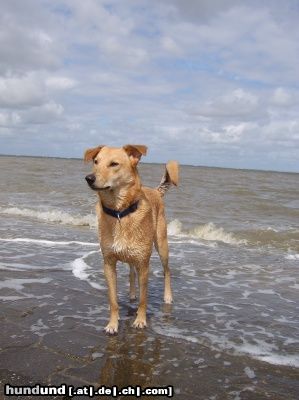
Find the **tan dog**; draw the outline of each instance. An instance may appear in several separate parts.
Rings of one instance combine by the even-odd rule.
[[[167,164],[165,173],[159,186],[155,189],[142,186],[137,169],[137,165],[142,155],[146,155],[147,147],[142,145],[127,145],[121,148],[102,146],[86,150],[84,157],[85,162],[93,161],[94,165],[92,174],[85,176],[90,188],[98,192],[99,200],[96,207],[99,223],[100,244],[104,260],[104,271],[108,285],[110,308],[110,321],[105,328],[106,332],[112,334],[117,332],[119,315],[117,298],[116,267],[117,260],[130,264],[130,299],[136,299],[135,280],[135,270],[138,274],[140,295],[140,300],[136,319],[132,325],[137,328],[144,328],[146,324],[147,293],[149,266],[149,262],[152,251],[153,243],[159,254],[164,270],[164,300],[167,304],[172,302],[172,297],[168,256],[167,228],[162,197],[172,184],[178,185],[178,163],[172,160]]]

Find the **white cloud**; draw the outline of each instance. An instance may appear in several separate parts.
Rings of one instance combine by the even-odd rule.
[[[223,132],[217,137],[218,141],[229,143],[238,142],[242,141],[241,140],[243,135],[247,132],[255,128],[256,126],[255,124],[247,123],[241,123],[237,125],[228,125],[223,127]]]
[[[164,36],[161,40],[161,45],[163,49],[169,53],[174,55],[175,56],[181,56],[183,53],[182,49],[181,49],[175,41],[175,40],[168,36]]]
[[[265,140],[275,141],[280,143],[280,145],[293,146],[299,143],[299,119],[289,120],[281,120],[273,120],[269,122],[269,124],[264,127]]]
[[[258,110],[259,101],[257,96],[249,92],[245,91],[241,88],[237,88],[231,92],[223,95],[218,98],[211,100],[209,100],[205,103],[197,110],[195,108],[194,113],[207,117],[220,117],[243,118],[249,116],[253,116]]]
[[[33,105],[40,104],[45,96],[44,89],[40,81],[36,78],[34,74],[28,74],[21,77],[0,77],[0,106],[5,107],[24,107]]]
[[[55,31],[51,29],[51,18],[41,4],[33,0],[25,0],[27,1],[17,3],[12,1],[6,2],[1,1],[0,28],[0,72],[5,73],[6,71],[19,72],[31,71],[36,68],[56,68],[60,63],[62,44],[56,41]]]
[[[58,119],[62,117],[64,110],[63,106],[52,101],[37,107],[33,107],[29,110],[24,112],[22,116],[25,123],[34,124],[49,124],[54,122]]]
[[[116,63],[130,67],[135,67],[142,63],[147,62],[148,58],[148,54],[146,50],[140,47],[128,46],[124,43],[118,38],[111,36],[113,37],[109,37],[100,43],[99,44],[100,47],[110,59],[112,62]]]
[[[21,116],[16,112],[0,112],[0,127],[5,127],[7,128],[16,126],[21,123]]]
[[[67,77],[57,76],[51,76],[47,78],[46,77],[45,84],[47,88],[54,90],[64,90],[71,89],[75,87],[77,83],[76,81]]]
[[[285,106],[289,106],[293,104],[295,99],[294,98],[290,92],[283,88],[279,87],[280,88],[275,89],[271,100],[272,104],[277,105],[275,106],[280,106],[284,107]]]

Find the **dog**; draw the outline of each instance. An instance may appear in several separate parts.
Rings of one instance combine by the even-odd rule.
[[[179,174],[179,167],[177,161],[168,161],[160,185],[154,189],[142,186],[137,167],[139,161],[147,152],[147,147],[143,145],[132,145],[128,144],[120,148],[101,146],[85,150],[84,162],[93,161],[93,172],[85,177],[90,188],[98,193],[99,200],[96,206],[99,225],[99,240],[104,262],[104,271],[108,287],[110,310],[110,319],[108,324],[105,328],[106,333],[113,334],[118,332],[119,310],[117,299],[117,286],[116,265],[117,261],[128,263],[130,267],[130,300],[136,299],[135,272],[137,272],[140,292],[137,316],[133,324],[134,328],[145,328],[147,324],[146,317],[149,263],[154,243],[164,269],[164,303],[173,303],[168,256],[167,226],[165,217],[163,197],[172,184],[178,186]]]

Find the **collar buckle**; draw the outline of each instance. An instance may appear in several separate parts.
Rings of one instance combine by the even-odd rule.
[[[138,207],[139,200],[137,201],[124,210],[120,211],[118,210],[114,210],[107,207],[102,204],[102,208],[105,213],[113,217],[118,219],[119,222],[121,222],[121,218],[122,218],[136,211]]]

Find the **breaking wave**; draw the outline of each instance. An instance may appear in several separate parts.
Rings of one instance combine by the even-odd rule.
[[[192,229],[184,229],[182,222],[177,219],[175,219],[168,223],[168,234],[173,237],[180,238],[184,241],[196,240],[200,240],[212,242],[220,242],[232,245],[250,245],[267,248],[276,248],[288,252],[288,259],[293,260],[298,260],[297,255],[289,254],[294,252],[297,253],[299,248],[298,239],[298,230],[289,228],[284,230],[278,230],[270,227],[253,230],[246,230],[235,233],[227,232],[221,226],[217,226],[212,222],[196,226]],[[9,207],[0,207],[0,214],[23,217],[32,218],[48,223],[53,223],[76,226],[85,226],[94,229],[97,227],[97,218],[95,214],[82,215],[78,214],[72,214],[58,209],[54,209],[47,211],[40,211],[27,208]]]
[[[83,216],[81,215],[75,215],[59,210],[39,211],[26,208],[10,207],[8,208],[0,207],[0,214],[33,218],[46,222],[57,223],[66,225],[81,226],[87,226],[91,228],[97,228],[97,217],[93,214]],[[171,236],[193,239],[201,239],[207,241],[217,241],[233,245],[246,244],[246,240],[237,239],[232,233],[227,232],[221,227],[216,227],[216,225],[211,222],[206,224],[200,225],[191,230],[187,231],[183,230],[182,224],[179,220],[175,219],[168,224],[168,234]]]
[[[175,219],[168,224],[168,235],[173,236],[187,237],[195,239],[200,239],[208,241],[219,241],[224,243],[237,245],[242,244],[246,244],[246,240],[240,240],[235,237],[232,233],[227,232],[221,227],[216,227],[216,225],[211,222],[206,224],[200,225],[189,231],[183,231],[182,224],[179,220]]]
[[[38,244],[48,246],[60,246],[73,245],[94,246],[98,246],[98,243],[94,243],[78,241],[73,240],[69,241],[55,241],[42,239],[24,238],[0,238],[0,241],[6,242],[10,242],[34,244]]]
[[[84,226],[88,226],[91,228],[96,228],[97,224],[96,216],[93,214],[83,216],[77,215],[72,215],[66,212],[60,210],[42,211],[38,211],[26,208],[11,207],[7,208],[0,207],[0,214],[4,214],[9,215],[33,218],[47,222],[60,223],[65,225]]]

